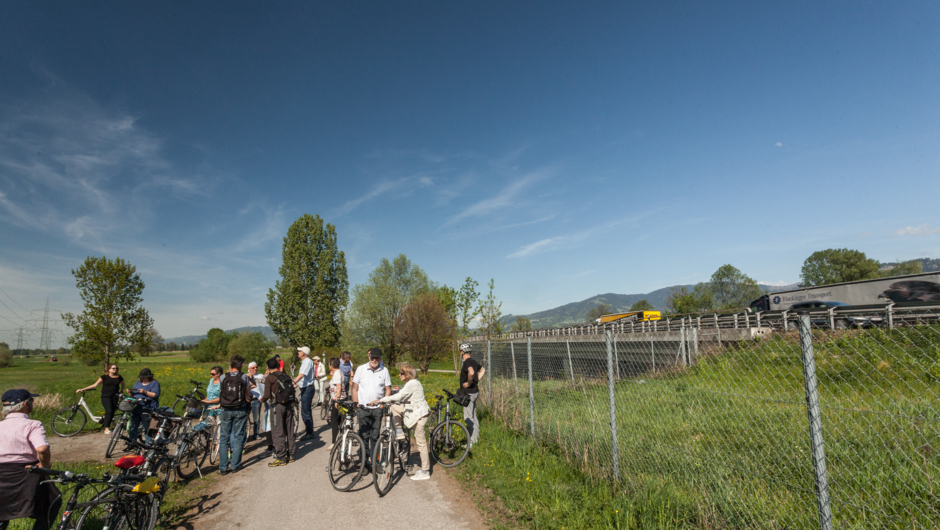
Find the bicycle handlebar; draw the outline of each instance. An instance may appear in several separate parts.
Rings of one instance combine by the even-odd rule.
[[[121,439],[130,445],[139,448],[147,450],[154,450],[160,452],[164,452],[168,451],[166,446],[171,441],[168,439],[164,439],[156,440],[156,443],[150,444],[139,441],[135,441],[126,436],[121,436]]]

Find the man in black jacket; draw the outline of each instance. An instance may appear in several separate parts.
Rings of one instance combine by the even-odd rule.
[[[469,447],[475,444],[479,437],[479,422],[476,416],[476,401],[479,396],[478,384],[485,373],[485,369],[471,357],[471,344],[464,343],[460,345],[460,349],[463,361],[463,365],[460,375],[460,386],[470,397],[470,403],[464,409],[463,417],[470,434]]]

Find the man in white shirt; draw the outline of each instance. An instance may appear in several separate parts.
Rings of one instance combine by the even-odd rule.
[[[293,380],[301,392],[301,416],[305,429],[305,433],[299,440],[304,440],[311,439],[315,437],[311,404],[313,398],[316,392],[315,377],[315,367],[313,361],[309,358],[310,351],[309,347],[304,346],[297,349],[298,357],[302,360],[298,374]]]
[[[357,415],[359,423],[359,433],[365,443],[366,455],[371,456],[373,444],[378,438],[381,428],[381,408],[377,406],[372,406],[368,404],[391,394],[391,379],[388,371],[382,362],[382,351],[378,348],[368,350],[369,363],[358,367],[352,379],[351,387],[352,399],[359,404]]]

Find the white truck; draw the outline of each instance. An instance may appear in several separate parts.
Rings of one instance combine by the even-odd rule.
[[[892,303],[899,304],[914,302],[931,302],[940,303],[940,272],[925,273],[834,284],[768,293],[751,303],[750,307],[752,311],[778,311],[794,309],[809,309],[829,307],[886,304]]]

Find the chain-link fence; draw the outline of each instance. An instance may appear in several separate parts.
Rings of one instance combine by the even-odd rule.
[[[700,506],[704,526],[719,528],[937,528],[940,523],[940,482],[940,403],[940,325],[935,314],[886,327],[881,322],[850,329],[833,329],[828,312],[788,315],[787,331],[719,337],[713,330],[680,328],[671,331],[562,336],[525,337],[477,343],[472,355],[488,368],[481,401],[498,421],[556,447],[588,474],[635,488],[668,481]]]

